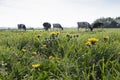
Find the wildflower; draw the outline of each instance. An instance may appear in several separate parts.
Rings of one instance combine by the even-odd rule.
[[[72,35],[67,34],[66,37],[71,38],[72,38]]]
[[[70,37],[69,33],[68,35],[67,33],[66,37]]]
[[[22,52],[26,52],[26,48],[25,50],[23,47]]]
[[[49,56],[49,60],[53,60],[55,58],[53,56]]]
[[[40,67],[40,64],[32,64],[32,67],[35,68],[35,69]]]
[[[72,36],[75,38],[80,37],[78,36],[80,35],[76,34]]]
[[[39,34],[35,36],[38,38],[40,38],[41,35]]]
[[[56,35],[56,32],[51,32],[50,34],[52,35]]]
[[[61,34],[59,33],[61,32],[56,32],[57,35]]]
[[[78,37],[80,36],[76,34],[76,37]]]
[[[86,42],[86,45],[89,46],[91,45],[91,42],[87,41],[89,42]]]
[[[94,38],[90,38],[89,37],[88,42],[91,42],[91,44],[94,44],[99,41],[98,39]]]
[[[109,36],[104,36],[104,38],[103,36],[104,40],[109,40]]]
[[[51,38],[54,38],[58,36],[56,32],[51,32],[50,35],[51,33]]]

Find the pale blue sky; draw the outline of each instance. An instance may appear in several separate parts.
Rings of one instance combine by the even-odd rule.
[[[20,23],[24,23],[27,26],[38,27],[42,27],[43,22],[50,22],[51,24],[54,23],[59,23],[64,26],[67,27],[77,26],[77,22],[80,21],[87,21],[91,23],[96,19],[102,17],[110,17],[114,18],[120,16],[120,0],[0,0],[0,27],[16,27],[16,25]]]

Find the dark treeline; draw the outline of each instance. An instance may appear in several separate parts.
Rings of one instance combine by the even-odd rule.
[[[110,17],[104,18],[105,17],[97,19],[93,22],[93,24],[97,22],[99,22],[103,23],[105,28],[120,28],[120,17],[112,18]]]

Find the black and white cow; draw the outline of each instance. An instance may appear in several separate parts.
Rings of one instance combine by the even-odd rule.
[[[63,27],[60,25],[62,24],[56,23],[54,24],[53,25],[53,30],[56,28],[63,30]]]
[[[26,28],[25,24],[18,24],[17,26],[19,27],[17,28],[21,30],[22,29],[26,31]]]
[[[47,22],[44,22],[43,25],[44,29],[47,30],[51,28],[51,24]]]
[[[94,23],[92,27],[95,28],[103,28],[104,24],[100,22],[95,22],[97,23]]]
[[[93,29],[89,23],[87,22],[77,22],[78,28],[79,31],[79,28],[83,28],[90,29],[91,32]]]

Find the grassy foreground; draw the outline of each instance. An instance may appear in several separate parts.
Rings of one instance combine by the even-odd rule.
[[[98,30],[92,31],[94,32],[84,31],[79,31],[71,29],[70,30],[66,29],[66,30],[59,32],[50,31],[48,32],[36,30],[34,31],[25,31],[27,32],[19,31],[0,31],[0,80],[119,80],[120,78],[120,29],[105,29],[102,31]]]

